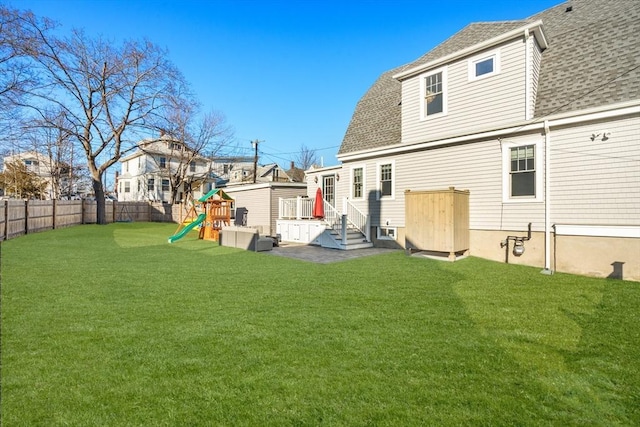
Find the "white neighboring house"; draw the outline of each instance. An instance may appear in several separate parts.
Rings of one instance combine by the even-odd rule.
[[[45,199],[56,199],[73,194],[74,196],[78,194],[78,184],[73,182],[73,177],[70,176],[70,169],[68,164],[61,162],[56,163],[47,156],[36,151],[29,151],[6,156],[3,158],[3,171],[6,171],[7,165],[18,161],[24,163],[28,172],[32,172],[39,178],[46,182],[45,195]]]
[[[172,194],[172,177],[181,168],[185,168],[185,179],[176,190],[178,200],[182,200],[188,192],[186,186],[191,186],[193,197],[197,199],[215,187],[215,181],[210,169],[210,161],[206,158],[197,154],[183,144],[165,135],[158,140],[144,140],[139,142],[135,152],[120,159],[121,171],[117,179],[117,187],[118,201],[152,201],[171,202]]]

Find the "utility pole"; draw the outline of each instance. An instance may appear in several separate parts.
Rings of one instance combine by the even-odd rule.
[[[252,141],[251,143],[255,151],[254,157],[253,170],[253,183],[256,183],[257,176],[257,172],[258,152],[258,144],[263,141],[260,141],[256,139],[256,140]]]

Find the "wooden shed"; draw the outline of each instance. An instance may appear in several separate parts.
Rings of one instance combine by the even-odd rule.
[[[453,186],[445,190],[413,191],[405,190],[405,248],[409,251],[427,251],[447,254],[450,260],[455,260],[456,256],[467,253],[469,249],[469,190],[456,190]]]

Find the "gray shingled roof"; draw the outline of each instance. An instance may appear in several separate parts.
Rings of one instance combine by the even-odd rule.
[[[401,83],[391,76],[407,69],[418,66],[487,40],[536,20],[543,20],[543,30],[550,46],[543,52],[535,112],[536,117],[543,117],[553,113],[564,112],[640,98],[640,0],[572,0],[539,13],[525,20],[481,23],[472,23],[415,61],[384,73],[378,79],[358,102],[342,143],[339,154],[381,147],[401,143]],[[566,11],[571,5],[572,11]]]

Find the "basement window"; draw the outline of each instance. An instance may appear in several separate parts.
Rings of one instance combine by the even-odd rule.
[[[377,230],[377,238],[380,240],[397,240],[397,228],[393,227],[378,227]]]

